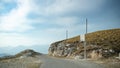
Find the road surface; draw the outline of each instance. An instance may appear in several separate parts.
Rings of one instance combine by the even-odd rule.
[[[56,58],[45,55],[43,55],[39,57],[42,63],[41,67],[39,68],[104,68],[104,66],[99,64],[88,61],[84,60],[76,60],[66,59]]]

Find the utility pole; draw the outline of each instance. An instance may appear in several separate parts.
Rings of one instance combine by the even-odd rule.
[[[88,26],[87,17],[86,20],[86,33],[87,35]]]
[[[65,45],[67,45],[68,34],[68,30],[66,30],[66,36]]]
[[[87,17],[86,19],[86,31],[85,36],[84,47],[84,59],[88,58],[87,57],[87,56],[86,50],[87,42],[86,38],[88,25],[87,21]]]
[[[66,30],[66,41],[68,38],[68,30]]]

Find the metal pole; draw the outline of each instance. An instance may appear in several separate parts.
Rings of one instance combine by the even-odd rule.
[[[68,30],[66,30],[66,41],[68,38]]]
[[[84,42],[84,59],[86,59],[86,42]]]
[[[84,44],[84,59],[88,58],[87,57],[86,49],[87,41],[85,41]],[[86,40],[87,31],[87,27],[88,23],[87,22],[87,17],[86,20],[86,28],[85,39]]]
[[[87,18],[86,19],[86,35],[87,33],[88,25]]]
[[[68,34],[68,30],[66,30],[66,36],[65,45],[67,45]]]

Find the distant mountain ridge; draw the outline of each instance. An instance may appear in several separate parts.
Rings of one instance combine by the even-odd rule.
[[[8,55],[1,57],[0,56],[0,60],[13,59],[18,58],[22,58],[20,57],[24,58],[31,57],[35,57],[39,55],[42,55],[42,53],[37,52],[31,49],[28,49],[24,50],[20,52],[15,55]],[[0,54],[3,55],[5,54]]]
[[[5,53],[9,54],[14,55],[26,49],[32,49],[38,52],[44,53],[47,54],[47,51],[49,47],[48,45],[36,45],[28,46],[18,45],[20,46],[12,47],[0,47],[0,54]]]
[[[0,53],[0,57],[8,56],[9,54],[2,53],[1,55]]]

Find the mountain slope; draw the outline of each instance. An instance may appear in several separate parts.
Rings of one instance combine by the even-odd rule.
[[[41,64],[41,62],[39,58],[37,57],[42,55],[43,54],[33,51],[35,50],[27,49],[23,51],[22,51],[17,54],[12,56],[8,56],[2,57],[0,59],[0,68],[40,68]]]
[[[88,57],[92,52],[95,53],[97,55],[101,54],[99,55],[106,57],[106,55],[109,56],[113,54],[113,53],[115,54],[120,52],[120,29],[110,29],[108,30],[103,30],[90,33],[86,34],[85,38],[86,36],[87,49]],[[81,41],[80,36],[75,36],[77,37],[70,38],[66,40],[62,40],[57,42],[52,43],[49,48],[49,55],[56,56],[63,56],[65,57],[70,56],[74,55],[73,56],[79,55],[83,56],[84,47],[83,46],[84,43]],[[107,54],[106,52],[107,49]]]
[[[0,53],[0,57],[8,56],[8,54],[2,53],[1,55]]]
[[[88,45],[90,44],[97,45],[107,48],[111,48],[118,52],[120,52],[120,29],[112,29],[108,30],[104,30],[91,33],[88,33],[86,37],[86,38]]]

